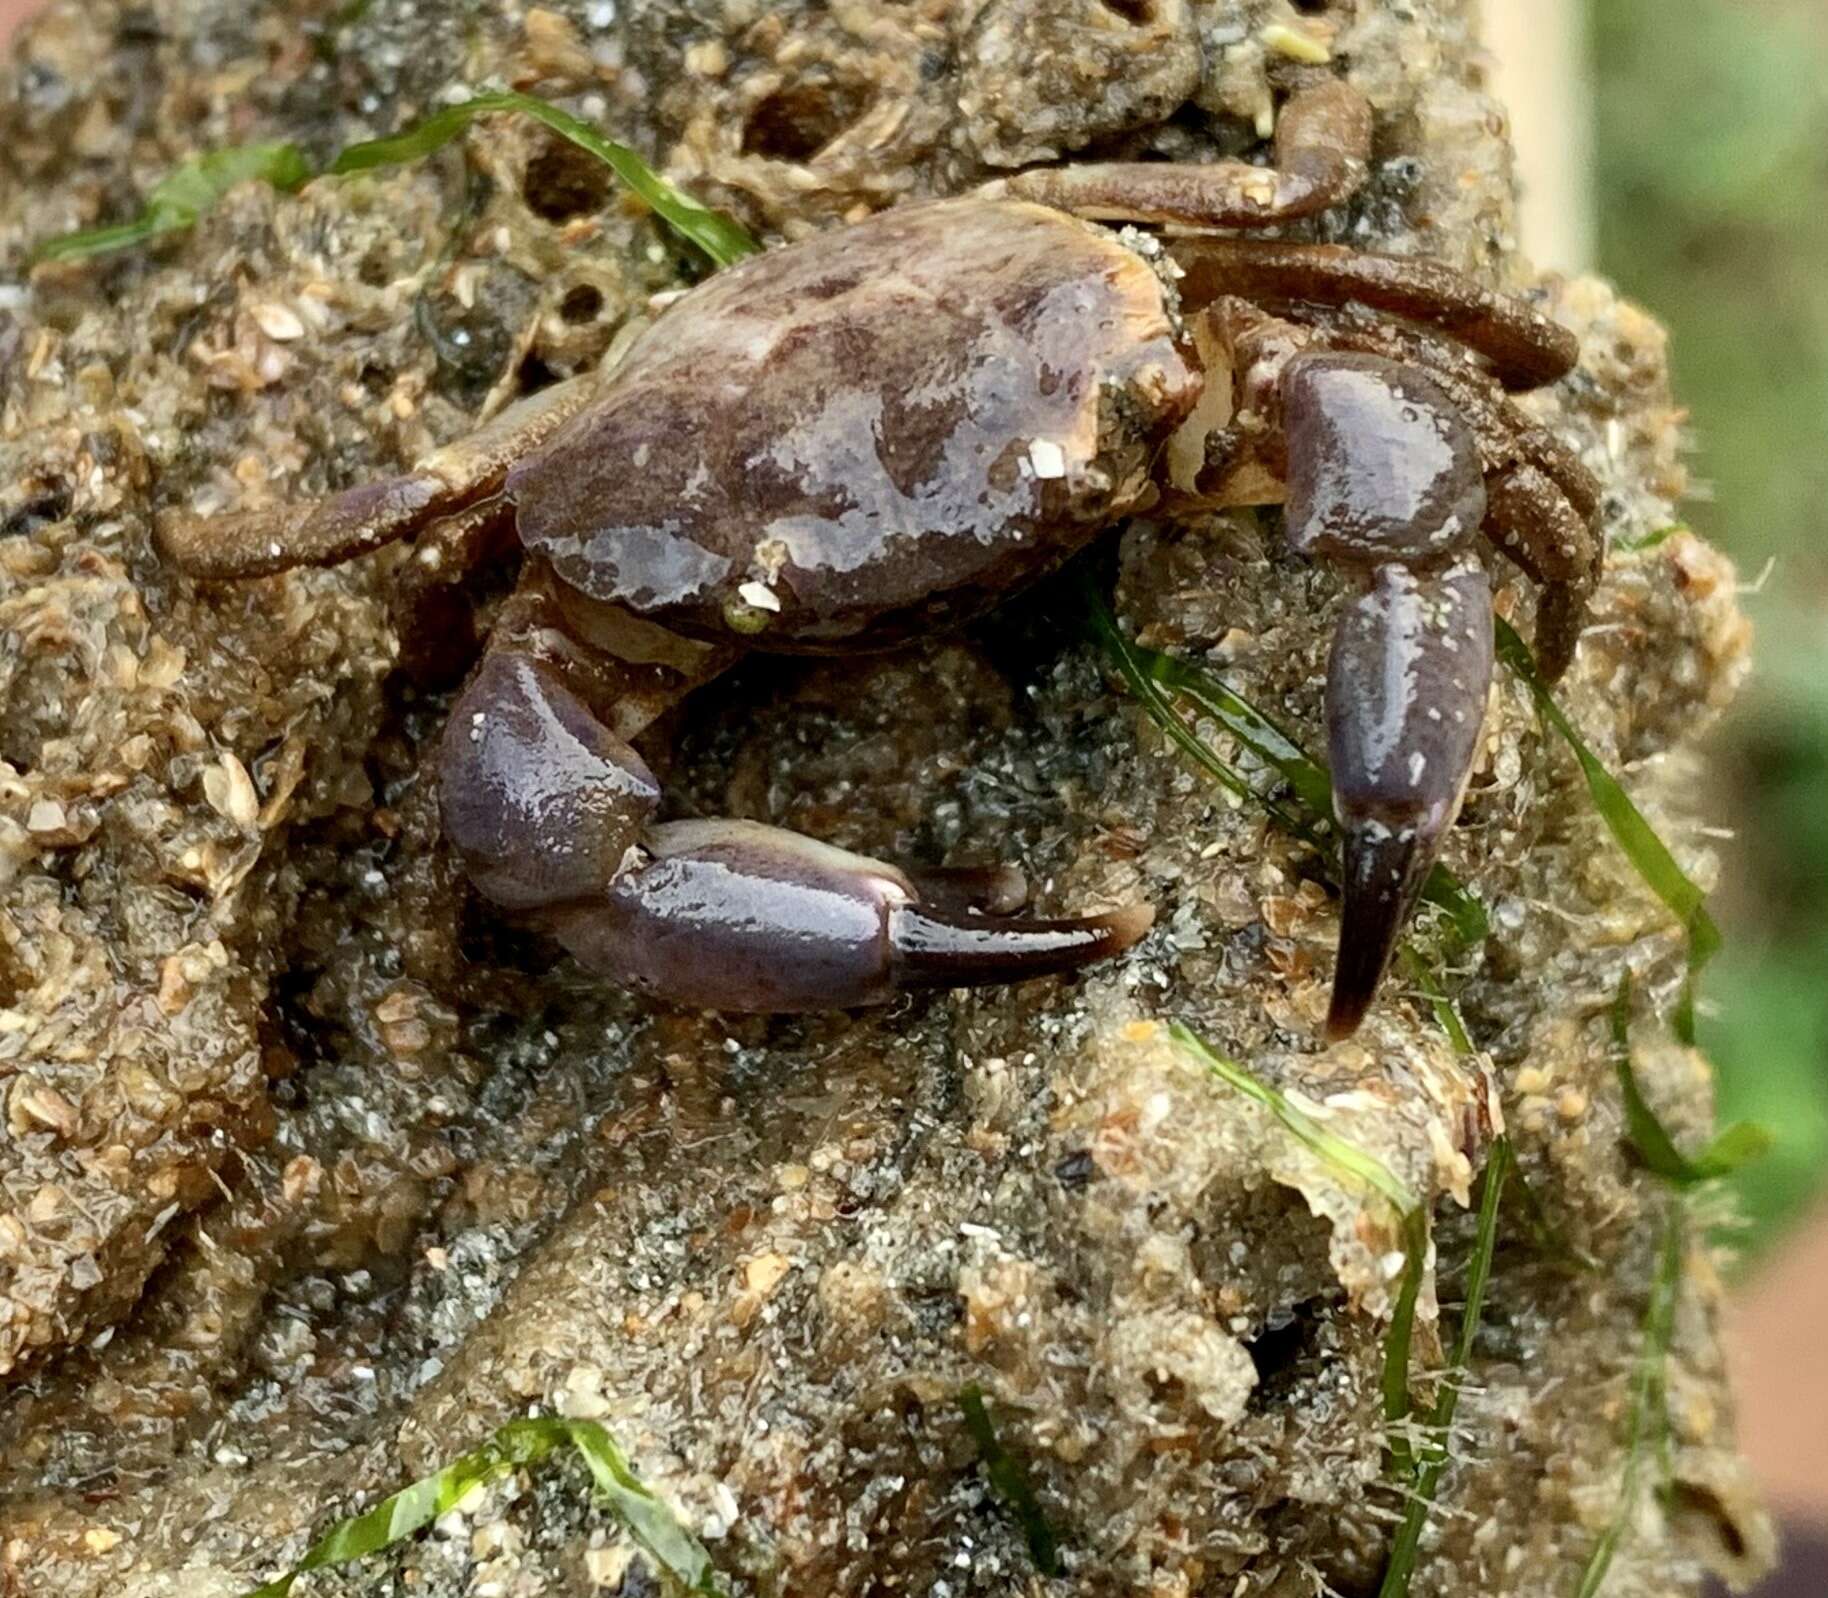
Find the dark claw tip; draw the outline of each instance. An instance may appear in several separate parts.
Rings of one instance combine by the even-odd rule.
[[[1328,1043],[1342,1041],[1356,1033],[1376,995],[1400,933],[1434,859],[1439,831],[1410,825],[1391,828],[1376,824],[1349,827],[1344,846],[1345,877],[1338,956],[1325,1035]]]
[[[1147,905],[1130,906],[1098,916],[1060,921],[988,919],[956,914],[926,906],[906,905],[891,912],[890,931],[896,985],[903,987],[966,986],[1023,981],[1042,976],[1074,971],[1117,955],[1142,938],[1154,923],[1154,909]]]

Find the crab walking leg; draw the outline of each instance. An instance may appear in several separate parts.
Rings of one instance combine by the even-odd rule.
[[[1207,164],[1163,162],[1085,163],[1026,171],[981,187],[985,197],[1028,200],[1089,219],[1140,222],[1203,228],[1257,226],[1309,216],[1349,198],[1365,181],[1371,148],[1372,112],[1364,97],[1341,80],[1327,79],[1291,95],[1276,122],[1273,166],[1262,167],[1231,159]]]
[[[1489,289],[1442,263],[1420,258],[1382,256],[1344,246],[1255,239],[1195,237],[1171,239],[1167,251],[1184,273],[1179,285],[1184,307],[1199,308],[1224,295],[1241,297],[1270,309],[1359,306],[1443,332],[1489,361],[1504,388],[1518,392],[1559,381],[1579,364],[1579,342],[1570,331],[1520,299]]]
[[[445,731],[439,770],[444,831],[479,892],[552,933],[583,965],[669,1003],[714,1010],[773,1012],[820,1011],[886,1003],[907,988],[1008,982],[1073,970],[1116,954],[1143,936],[1153,919],[1147,906],[1064,922],[1008,917],[1025,893],[1019,873],[993,869],[912,876],[882,861],[843,851],[783,829],[731,819],[653,825],[660,789],[640,756],[597,715],[576,665],[539,654],[537,629],[515,617],[458,701]]]
[[[1487,476],[1487,489],[1493,540],[1541,585],[1533,643],[1536,662],[1548,682],[1557,682],[1571,665],[1594,591],[1602,574],[1605,543],[1594,514],[1594,500],[1581,504],[1543,469],[1525,459]]]
[[[154,538],[164,558],[194,577],[215,580],[249,579],[302,567],[337,565],[419,533],[438,521],[474,511],[485,513],[498,496],[511,464],[549,438],[594,398],[644,323],[636,319],[620,332],[597,370],[525,397],[463,439],[430,454],[410,472],[310,502],[208,517],[173,512],[159,520]]]
[[[1286,528],[1291,545],[1360,574],[1366,587],[1344,605],[1330,654],[1326,699],[1335,809],[1343,837],[1343,898],[1340,941],[1327,1033],[1335,1041],[1355,1032],[1375,994],[1400,932],[1458,810],[1477,750],[1493,665],[1492,593],[1486,574],[1470,550],[1486,511],[1482,461],[1471,430],[1439,384],[1415,368],[1367,355],[1303,354],[1289,361],[1282,381],[1289,459]]]

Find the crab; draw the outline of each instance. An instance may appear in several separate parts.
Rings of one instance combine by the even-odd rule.
[[[1355,578],[1331,647],[1325,709],[1344,864],[1339,952],[1326,1031],[1335,1040],[1357,1029],[1461,800],[1478,745],[1493,662],[1492,586],[1475,547],[1481,531],[1541,585],[1536,650],[1550,678],[1568,665],[1600,563],[1595,484],[1576,459],[1508,398],[1566,375],[1579,355],[1573,336],[1525,303],[1490,292],[1440,264],[1247,235],[1345,201],[1368,173],[1372,113],[1341,79],[1300,86],[1281,110],[1271,164],[1101,163],[1022,172],[960,197],[908,204],[725,268],[622,336],[597,372],[540,392],[407,473],[303,505],[160,522],[162,554],[197,579],[240,579],[344,561],[412,536],[419,581],[446,580],[519,544],[521,574],[449,716],[435,759],[443,833],[476,890],[497,908],[546,930],[586,967],[665,1002],[715,1010],[789,1012],[880,1005],[908,988],[999,983],[1074,970],[1123,951],[1152,925],[1146,904],[1062,920],[1031,918],[1019,870],[910,871],[781,829],[735,819],[656,821],[663,793],[633,741],[746,652],[821,653],[882,650],[963,621],[1049,572],[1124,517],[1281,502],[1289,544]]]

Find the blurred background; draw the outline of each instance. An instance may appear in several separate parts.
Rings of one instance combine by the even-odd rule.
[[[1757,1120],[1776,1136],[1775,1151],[1739,1177],[1734,1338],[1743,1441],[1792,1531],[1793,1564],[1781,1592],[1828,1596],[1828,1366],[1819,1329],[1828,1322],[1828,724],[1828,7],[1819,0],[1486,0],[1488,40],[1516,124],[1525,194],[1524,247],[1540,267],[1599,270],[1669,325],[1677,394],[1691,410],[1693,495],[1684,519],[1736,558],[1757,632],[1755,676],[1714,737],[1709,817],[1731,830],[1715,904],[1727,947],[1706,978],[1702,1042],[1719,1069],[1722,1120]]]
[[[1819,1328],[1828,1325],[1828,752],[1828,5],[1822,0],[1485,0],[1487,28],[1500,94],[1513,110],[1525,189],[1524,248],[1542,268],[1602,271],[1671,327],[1678,393],[1692,410],[1694,496],[1687,521],[1737,558],[1758,634],[1756,675],[1714,739],[1712,818],[1732,829],[1716,905],[1728,946],[1707,978],[1703,1041],[1720,1070],[1723,1120],[1755,1119],[1777,1136],[1776,1151],[1740,1178],[1736,1349],[1744,1442],[1792,1529],[1796,1560],[1780,1591],[1822,1598],[1828,1584],[1828,1365]],[[0,0],[0,40],[41,1]]]

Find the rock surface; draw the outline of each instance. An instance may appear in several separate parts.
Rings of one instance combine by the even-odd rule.
[[[1624,1153],[1605,1011],[1623,969],[1666,1011],[1681,973],[1680,936],[1606,837],[1571,761],[1504,678],[1449,863],[1485,897],[1493,934],[1450,974],[1481,1054],[1457,1056],[1423,1004],[1396,993],[1352,1044],[1319,1049],[1334,909],[1300,846],[1192,772],[1099,671],[1069,585],[1020,601],[993,626],[881,663],[750,667],[694,704],[668,769],[678,809],[744,814],[929,863],[1021,854],[1055,906],[1150,899],[1158,929],[1124,961],[1076,982],[921,1000],[875,1016],[743,1021],[645,1010],[475,912],[438,849],[418,766],[457,668],[388,605],[401,554],[232,588],[197,587],[160,570],[148,534],[159,509],[245,506],[344,485],[409,462],[529,385],[588,367],[626,316],[690,265],[601,171],[524,123],[495,119],[434,160],[285,197],[249,184],[189,235],[84,266],[28,266],[45,236],[131,214],[162,171],[204,148],[290,137],[319,159],[487,83],[556,97],[650,154],[676,180],[775,238],[1080,150],[1189,157],[1257,150],[1294,50],[1326,47],[1379,111],[1374,181],[1322,236],[1431,256],[1534,293],[1585,340],[1581,371],[1533,405],[1605,479],[1615,556],[1564,703],[1688,862],[1706,876],[1686,753],[1743,672],[1747,640],[1726,562],[1686,534],[1633,554],[1682,492],[1679,426],[1656,324],[1593,281],[1530,283],[1512,248],[1508,147],[1456,0],[958,0],[282,3],[64,0],[23,36],[0,82],[0,1361],[0,1585],[26,1593],[235,1595],[284,1566],[315,1530],[532,1408],[603,1419],[745,1593],[1371,1593],[1401,1501],[1383,1481],[1379,1377],[1396,1238],[1389,1211],[1312,1160],[1166,1040],[1173,1018],[1318,1111],[1430,1202],[1437,1244],[1415,1357],[1436,1366],[1472,1234],[1465,1207],[1500,1115],[1555,1226],[1604,1270],[1571,1274],[1508,1212],[1457,1444],[1415,1593],[1568,1594],[1617,1504],[1640,1331],[1669,1199]],[[1148,642],[1207,658],[1313,744],[1335,576],[1282,555],[1270,515],[1123,533],[1118,608]],[[1644,1499],[1615,1558],[1608,1597],[1695,1592],[1703,1569],[1755,1570],[1768,1535],[1735,1456],[1714,1331],[1719,1287],[1699,1244],[1684,1259],[1670,1372],[1672,1491]],[[650,1591],[579,1472],[553,1465],[504,1483],[426,1540],[308,1588],[350,1594]],[[984,1481],[955,1399],[978,1383],[1063,1538],[1067,1575],[1046,1583]],[[1671,1124],[1696,1136],[1710,1114],[1706,1064],[1647,1025],[1639,1070]],[[1532,599],[1508,568],[1501,604],[1526,630]]]

